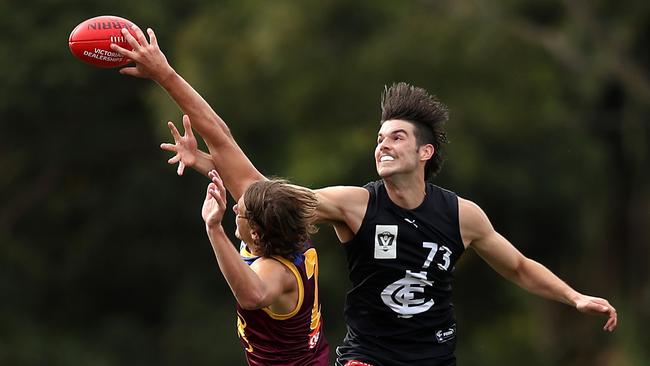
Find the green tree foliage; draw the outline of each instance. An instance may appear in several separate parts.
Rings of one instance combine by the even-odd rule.
[[[379,97],[384,85],[403,80],[427,88],[450,106],[448,160],[436,183],[480,204],[489,215],[495,227],[527,255],[541,262],[580,291],[609,298],[618,309],[622,324],[613,335],[600,332],[602,319],[585,316],[568,307],[531,296],[501,278],[470,251],[458,265],[455,298],[460,334],[458,357],[461,365],[643,365],[650,362],[649,345],[642,333],[650,323],[650,277],[645,263],[650,256],[650,183],[648,168],[650,89],[648,45],[650,6],[636,1],[432,1],[265,1],[113,2],[109,5],[39,0],[27,5],[14,1],[0,3],[4,32],[0,32],[3,74],[0,78],[1,161],[0,193],[0,364],[195,365],[244,364],[235,330],[234,301],[214,262],[198,212],[207,180],[191,172],[178,179],[158,148],[159,142],[170,139],[164,121],[180,121],[181,112],[157,85],[84,65],[70,55],[64,42],[72,28],[82,20],[100,14],[116,14],[155,30],[170,63],[198,89],[228,123],[240,144],[263,173],[287,177],[310,187],[340,184],[360,185],[376,178],[372,155],[379,118]],[[315,240],[321,253],[321,277],[327,337],[334,346],[343,336],[342,304],[347,285],[344,257],[331,230],[324,226]]]

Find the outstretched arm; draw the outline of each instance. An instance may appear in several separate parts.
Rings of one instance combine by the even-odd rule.
[[[193,87],[182,78],[170,65],[159,47],[155,34],[152,29],[147,29],[149,41],[138,27],[134,27],[137,39],[132,36],[126,28],[122,32],[128,42],[133,48],[132,52],[114,44],[110,45],[112,49],[129,58],[135,62],[135,66],[122,68],[120,73],[137,77],[152,79],[165,89],[172,98],[191,119],[196,129],[206,142],[215,166],[220,173],[226,186],[235,199],[239,198],[251,183],[265,178],[255,167],[239,147],[232,136],[228,127],[225,123]]]
[[[615,309],[607,300],[582,294],[572,288],[541,264],[526,257],[520,252],[506,239],[494,230],[488,218],[479,206],[470,201],[459,198],[459,210],[461,233],[465,244],[470,246],[494,269],[503,276],[523,288],[537,295],[564,303],[574,307],[581,312],[602,315],[608,318],[603,328],[607,331],[613,331],[617,324],[617,314]]]
[[[245,264],[224,231],[221,223],[226,207],[226,191],[221,180],[216,171],[212,170],[209,174],[212,182],[209,184],[202,210],[202,216],[206,225],[206,230],[214,251],[219,267],[231,289],[238,303],[244,308],[250,310],[271,306],[279,299],[281,295],[295,287],[295,281],[282,264],[272,259],[265,260],[257,266],[255,271]]]
[[[266,179],[255,167],[237,144],[225,123],[202,97],[171,67],[160,49],[154,31],[148,28],[149,42],[140,29],[135,28],[137,40],[125,29],[121,32],[134,50],[130,51],[113,44],[112,49],[135,61],[135,67],[125,67],[119,71],[123,74],[152,79],[165,89],[172,98],[190,118],[194,127],[204,139],[209,149],[213,164],[233,197],[237,200],[251,183],[258,180]],[[366,209],[368,194],[364,189],[356,187],[332,187],[315,191],[319,199],[319,220],[333,223],[341,241],[348,241],[358,228]],[[197,168],[200,172],[206,168]]]
[[[352,238],[358,229],[364,216],[369,194],[367,190],[357,187],[336,186],[319,189],[314,191],[318,199],[317,221],[332,223],[341,242],[347,242]],[[165,143],[161,144],[161,149],[176,153],[167,161],[171,164],[178,164],[177,174],[182,175],[185,167],[190,167],[207,176],[209,171],[215,169],[213,161],[210,155],[198,150],[196,139],[192,132],[192,126],[189,118],[186,114],[182,119],[185,132],[182,137],[173,122],[167,122],[174,140],[174,144]]]

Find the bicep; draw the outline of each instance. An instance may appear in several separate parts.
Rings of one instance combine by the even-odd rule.
[[[466,200],[459,205],[460,214],[461,234],[465,243],[476,251],[479,256],[483,259],[494,269],[503,276],[511,279],[526,258],[504,237],[494,229],[487,216],[478,205]]]
[[[506,278],[513,280],[524,262],[525,258],[510,242],[496,231],[492,231],[490,235],[474,242],[472,246],[479,256],[487,262],[493,269]]]
[[[319,221],[334,223],[345,223],[351,228],[358,227],[363,219],[368,202],[369,194],[366,189],[360,187],[342,186],[335,186],[314,190],[318,200],[317,216]]]
[[[317,221],[322,222],[326,222],[332,224],[338,238],[341,243],[345,243],[350,241],[355,236],[361,225],[366,212],[369,196],[369,192],[365,189],[360,187],[342,186],[337,186],[320,189],[315,191],[318,200],[317,217]]]

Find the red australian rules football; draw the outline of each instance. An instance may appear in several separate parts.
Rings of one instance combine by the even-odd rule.
[[[128,50],[132,49],[121,32],[121,28],[127,28],[134,37],[136,33],[132,30],[133,22],[120,17],[106,15],[88,19],[76,26],[69,36],[69,46],[73,55],[83,61],[97,67],[106,68],[111,68],[125,65],[131,61],[131,60],[114,51],[110,48],[110,44],[114,43]]]

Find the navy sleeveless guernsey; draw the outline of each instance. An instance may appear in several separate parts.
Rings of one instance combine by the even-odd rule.
[[[376,365],[396,366],[403,365],[455,365],[454,351],[456,342],[456,328],[451,297],[454,265],[465,249],[461,239],[458,215],[458,199],[456,194],[429,183],[426,184],[426,196],[420,206],[411,210],[399,207],[390,200],[382,180],[364,185],[370,194],[367,210],[361,225],[354,238],[344,245],[352,288],[346,295],[345,314],[348,332],[343,343],[337,350],[337,364],[344,364],[346,360],[360,360]]]

